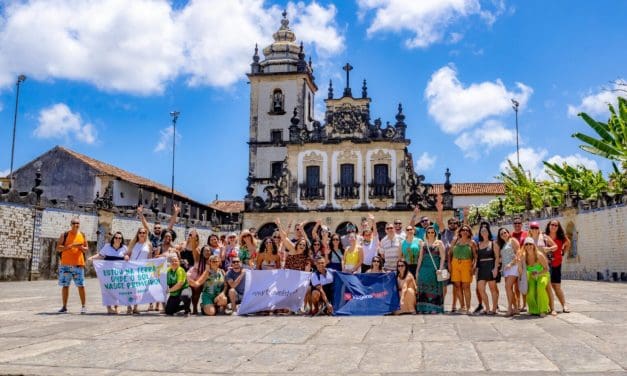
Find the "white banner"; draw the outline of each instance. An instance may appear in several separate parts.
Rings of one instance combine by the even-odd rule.
[[[310,283],[311,273],[292,270],[246,270],[245,291],[237,314],[242,315],[261,311],[281,309],[289,309],[292,311],[297,311],[302,307],[307,290]]]
[[[103,305],[125,305],[144,304],[156,302],[165,302],[167,298],[167,267],[165,258],[156,258],[140,261],[112,261],[94,260],[94,265],[100,285]]]

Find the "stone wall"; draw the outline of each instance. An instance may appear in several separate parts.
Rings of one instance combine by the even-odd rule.
[[[18,204],[0,202],[0,281],[13,280],[25,280],[31,278],[56,279],[59,259],[56,246],[59,236],[70,229],[70,223],[73,218],[78,218],[81,224],[80,229],[86,236],[89,249],[86,255],[88,257],[96,253],[104,244],[110,240],[110,234],[116,231],[121,231],[128,242],[133,238],[138,229],[142,226],[138,218],[117,216],[107,211],[100,211],[98,215],[91,213],[48,208],[44,210]],[[176,224],[174,230],[177,234],[177,243],[184,241],[189,228],[182,224]],[[196,227],[200,237],[200,244],[206,244],[208,236],[213,232],[210,228]],[[95,276],[92,266],[87,265],[86,275]]]

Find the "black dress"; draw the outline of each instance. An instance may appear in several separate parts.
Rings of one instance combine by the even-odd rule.
[[[492,247],[492,242],[490,242],[486,248],[478,248],[478,280],[490,281],[494,280],[493,274],[493,270],[495,266],[495,255],[494,251]]]

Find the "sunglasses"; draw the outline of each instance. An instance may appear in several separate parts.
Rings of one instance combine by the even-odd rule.
[[[141,231],[137,233],[140,235],[145,235],[146,233],[146,231]]]
[[[399,268],[404,267],[406,266],[404,264],[400,264],[396,266]]]
[[[319,246],[322,244],[318,243],[313,243],[313,246]]]
[[[381,261],[379,260],[374,260],[371,262],[376,263],[381,263]]]
[[[402,223],[401,222],[398,222],[394,223],[394,225],[402,225]]]
[[[232,264],[240,264],[240,261],[232,261]]]
[[[555,224],[553,223],[549,225],[552,227],[558,227],[558,224]]]
[[[428,231],[427,234],[435,234],[435,232],[433,231]]]
[[[120,240],[123,238],[121,237],[117,236],[112,239],[116,240]]]
[[[331,240],[333,241],[340,241],[340,239],[335,238],[333,239]]]
[[[515,222],[512,224],[517,225],[522,225],[522,222]]]

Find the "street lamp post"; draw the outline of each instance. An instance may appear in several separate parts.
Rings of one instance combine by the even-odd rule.
[[[512,107],[515,112],[516,132],[516,147],[517,161],[517,165],[520,166],[519,153],[519,143],[518,116],[519,102],[514,99],[510,99],[513,105]]]
[[[170,115],[172,119],[173,129],[173,134],[172,157],[172,168],[171,191],[171,214],[174,215],[174,183],[175,161],[175,154],[176,132],[176,126],[177,120],[180,114],[180,111],[171,111]]]
[[[13,177],[14,155],[15,143],[16,127],[18,111],[19,96],[20,88],[21,83],[26,80],[26,76],[21,73],[18,77],[16,84],[16,97],[14,115],[13,129],[12,140],[11,154],[10,167],[9,184],[9,188],[13,188]]]

